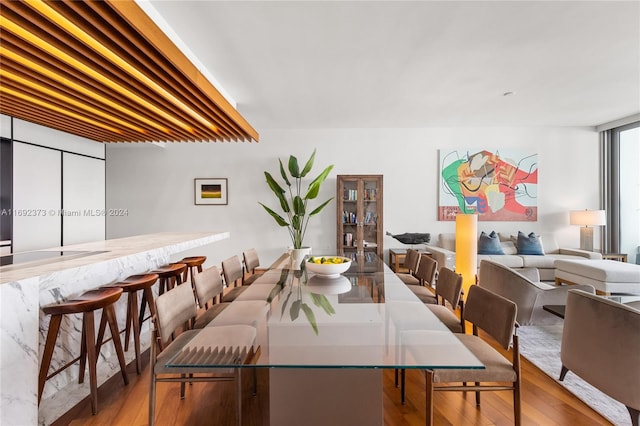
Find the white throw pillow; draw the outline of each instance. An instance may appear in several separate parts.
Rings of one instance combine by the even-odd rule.
[[[500,244],[502,248],[504,255],[513,255],[517,254],[517,249],[515,245],[512,241],[504,241],[500,243]]]
[[[440,233],[439,236],[439,240],[438,245],[443,248],[451,251],[455,251],[455,233]]]
[[[544,241],[543,250],[545,254],[558,253],[559,251],[559,247],[557,242],[554,236],[550,233],[540,233],[540,239]]]

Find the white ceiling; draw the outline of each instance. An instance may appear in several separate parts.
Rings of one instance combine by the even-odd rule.
[[[412,1],[286,1],[182,1],[152,0],[152,5],[236,102],[238,109],[258,131],[271,128],[337,128],[461,126],[592,126],[640,113],[640,1],[615,2],[611,1]],[[513,96],[502,96],[507,91],[515,92]]]

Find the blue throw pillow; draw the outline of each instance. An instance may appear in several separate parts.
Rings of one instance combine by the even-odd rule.
[[[541,242],[539,236],[532,232],[527,236],[519,230],[517,238],[517,254],[522,255],[544,255]]]
[[[503,255],[504,253],[497,235],[494,230],[488,235],[483,231],[480,235],[478,242],[478,254],[493,255]]]

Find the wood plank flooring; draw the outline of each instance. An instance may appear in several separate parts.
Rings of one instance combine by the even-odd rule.
[[[233,382],[187,384],[186,399],[179,400],[179,384],[159,383],[157,387],[156,425],[169,425],[217,425],[230,426],[235,424],[234,386]],[[523,425],[611,425],[608,421],[579,400],[523,358],[522,367],[522,395]],[[137,377],[134,364],[128,367],[130,382],[128,386],[124,386],[119,375],[99,389],[99,413],[92,417],[88,398],[60,419],[54,425],[84,425],[88,426],[117,425],[148,425],[148,413],[149,367],[147,363],[142,374]],[[474,393],[440,392],[435,394],[435,425],[513,425],[512,392],[483,392],[481,407],[475,407]],[[383,377],[383,401],[385,426],[416,426],[425,424],[424,374],[420,371],[407,371],[407,402],[402,406],[399,401],[399,389],[395,388],[393,370],[385,370]],[[268,370],[260,370],[258,377],[258,396],[252,396],[249,375],[245,374],[245,388],[243,425],[260,426],[268,424]]]

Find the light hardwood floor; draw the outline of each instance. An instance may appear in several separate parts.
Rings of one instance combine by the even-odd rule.
[[[214,383],[196,383],[187,386],[186,398],[180,401],[178,384],[158,383],[156,425],[235,425],[234,386],[232,382]],[[547,376],[525,359],[522,361],[522,395],[523,425],[610,425],[610,423]],[[146,364],[140,377],[135,374],[135,366],[129,365],[130,384],[124,387],[121,380],[113,380],[102,387],[99,392],[99,413],[92,417],[88,400],[78,406],[57,422],[56,425],[148,425],[148,413],[149,368]],[[474,393],[440,392],[435,395],[435,425],[513,425],[512,392],[483,392],[481,407],[476,407]],[[394,387],[393,370],[385,370],[383,377],[384,394],[383,403],[385,425],[396,426],[425,425],[424,374],[420,371],[407,371],[407,402],[402,406],[399,401],[399,390]],[[268,424],[268,370],[261,370],[258,382],[258,396],[252,396],[250,383],[245,383],[247,390],[243,401],[244,415],[244,425],[259,426]]]

